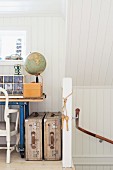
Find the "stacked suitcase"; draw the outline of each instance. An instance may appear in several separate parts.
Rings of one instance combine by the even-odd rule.
[[[43,124],[45,113],[41,113],[33,112],[25,121],[25,144],[26,160],[42,160],[43,158],[43,148],[44,148],[43,144],[42,140],[43,142]]]
[[[59,112],[47,112],[46,114],[41,112],[42,113],[35,113],[35,112],[31,114],[28,119],[25,120],[25,136],[26,156],[26,160],[43,160],[41,159],[50,160],[61,160],[61,113]]]
[[[59,112],[51,112],[47,113],[44,119],[44,159],[47,160],[61,160],[61,113]]]

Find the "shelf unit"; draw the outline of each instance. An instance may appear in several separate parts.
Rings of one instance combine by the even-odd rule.
[[[24,75],[0,75],[0,87],[1,87],[7,90],[9,96],[10,98],[10,96],[14,98],[14,97],[19,98],[23,97],[23,87],[24,79]],[[4,97],[2,93],[0,93],[0,98],[3,98]]]

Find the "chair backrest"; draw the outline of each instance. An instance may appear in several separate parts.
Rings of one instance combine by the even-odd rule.
[[[4,89],[0,87],[0,92],[2,92],[4,94],[5,98],[5,103],[4,116],[4,120],[6,121],[8,114],[8,108],[9,110],[8,105],[9,100],[7,91]]]

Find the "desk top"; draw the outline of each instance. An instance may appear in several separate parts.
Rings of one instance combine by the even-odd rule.
[[[45,96],[40,97],[42,98],[9,98],[9,102],[42,102],[44,100]],[[0,98],[0,102],[4,102],[5,100],[5,98]]]

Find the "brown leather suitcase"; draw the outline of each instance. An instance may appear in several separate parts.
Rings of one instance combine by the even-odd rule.
[[[46,115],[44,119],[44,159],[47,160],[61,160],[61,113],[59,112],[48,112],[50,113],[46,113]]]
[[[43,142],[43,124],[45,113],[39,112],[41,113],[33,112],[25,121],[25,150],[26,160],[42,160],[43,158],[43,147],[44,149]]]

